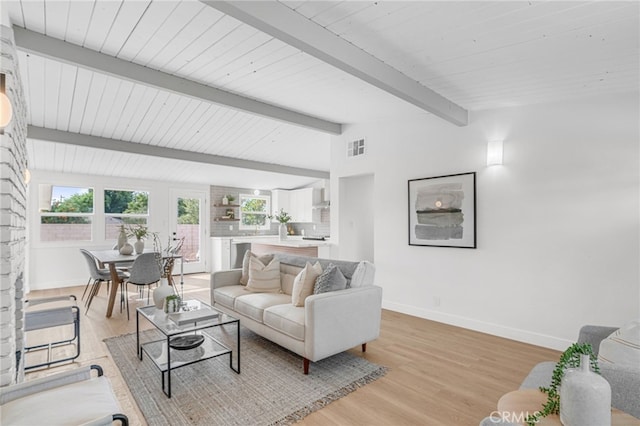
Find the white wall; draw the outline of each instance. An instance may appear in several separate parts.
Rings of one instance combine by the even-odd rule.
[[[620,325],[640,315],[639,239],[640,235],[638,93],[629,95],[591,99],[579,102],[510,108],[472,113],[470,126],[459,128],[425,113],[398,120],[348,126],[343,135],[332,139],[331,190],[339,191],[339,178],[374,172],[376,282],[383,287],[384,308],[558,349],[565,349],[583,324]],[[477,171],[477,249],[466,249],[407,246],[407,179]],[[504,137],[504,166],[485,167],[487,140],[497,137]],[[344,158],[346,141],[366,136],[368,154],[362,158]],[[332,204],[332,229],[340,229],[340,205]],[[332,201],[340,199],[337,192],[332,193]],[[340,242],[339,232],[331,236]]]
[[[339,232],[342,237],[339,251],[341,259],[354,260],[363,260],[374,261],[374,225],[375,209],[373,201],[374,175],[363,175],[365,176],[345,177],[340,179],[340,228]]]
[[[86,283],[89,276],[86,264],[80,253],[78,248],[99,249],[111,249],[116,241],[104,239],[104,219],[102,215],[95,215],[94,242],[40,242],[38,236],[39,217],[38,210],[38,187],[41,183],[62,186],[80,186],[91,187],[100,195],[103,189],[141,190],[149,192],[149,204],[150,218],[148,226],[151,231],[160,233],[163,242],[170,235],[170,195],[172,190],[198,190],[209,194],[209,185],[188,185],[158,181],[136,180],[102,176],[65,174],[40,171],[32,171],[32,177],[29,185],[28,204],[28,230],[29,254],[27,262],[28,273],[27,280],[30,290],[82,285]],[[205,252],[200,256],[208,261],[209,257],[209,238],[205,238]],[[96,211],[103,211],[103,201],[98,197],[94,200]],[[205,203],[205,216],[209,217],[209,204],[208,199]],[[204,235],[210,235],[207,229]],[[208,226],[207,220],[203,226]]]

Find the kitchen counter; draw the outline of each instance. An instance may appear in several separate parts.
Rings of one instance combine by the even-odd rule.
[[[249,236],[245,237],[231,237],[231,244],[244,243],[259,244],[275,246],[290,247],[323,247],[332,245],[330,240],[303,240],[301,236],[292,236],[285,240],[281,241],[278,236],[258,236],[254,237]]]

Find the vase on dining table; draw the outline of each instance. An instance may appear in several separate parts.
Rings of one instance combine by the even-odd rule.
[[[117,244],[117,249],[120,250],[128,241],[127,235],[124,226],[120,226],[120,231],[118,235]]]
[[[153,298],[156,308],[162,310],[167,296],[174,295],[175,293],[173,286],[170,286],[167,277],[161,277],[160,281],[160,285],[154,289],[153,294]]]
[[[136,254],[142,254],[144,250],[144,246],[145,246],[144,240],[140,239],[136,239],[138,240],[134,243],[134,246]]]

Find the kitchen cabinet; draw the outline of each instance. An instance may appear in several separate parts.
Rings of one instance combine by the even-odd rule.
[[[303,188],[295,190],[276,190],[272,191],[272,195],[273,215],[283,209],[292,217],[292,222],[300,223],[307,222],[320,222],[320,214],[319,210],[313,207],[320,202],[320,189],[316,188]]]

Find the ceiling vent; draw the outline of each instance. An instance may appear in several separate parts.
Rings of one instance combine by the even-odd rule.
[[[365,154],[365,139],[364,138],[352,141],[347,143],[347,157],[353,157],[360,156]]]

